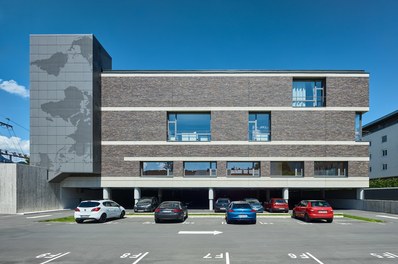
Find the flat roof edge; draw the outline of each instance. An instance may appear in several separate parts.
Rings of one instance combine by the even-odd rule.
[[[209,74],[248,74],[246,73],[254,74],[258,73],[259,74],[273,74],[277,73],[281,74],[288,73],[299,73],[312,74],[310,73],[319,74],[361,74],[368,75],[369,73],[363,70],[248,70],[244,69],[240,70],[231,69],[229,70],[109,70],[101,72],[107,74],[174,74],[204,74],[202,73]]]

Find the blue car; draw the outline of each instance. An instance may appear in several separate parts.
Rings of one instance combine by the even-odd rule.
[[[226,212],[225,219],[228,225],[229,224],[235,222],[244,222],[249,223],[256,224],[256,212],[247,201],[235,201],[230,203]]]
[[[264,212],[264,208],[258,200],[259,199],[251,198],[245,198],[244,201],[248,202],[254,210],[258,213],[262,213]]]

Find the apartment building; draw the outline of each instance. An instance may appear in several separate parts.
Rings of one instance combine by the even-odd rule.
[[[143,196],[158,196],[161,200],[176,199],[190,202],[192,207],[212,209],[214,200],[219,197],[237,199],[256,197],[263,201],[271,197],[282,197],[293,201],[303,198],[354,198],[358,190],[368,186],[368,143],[361,140],[362,114],[368,111],[369,73],[361,70],[343,70],[321,71],[317,70],[261,71],[218,70],[200,71],[122,71],[112,70],[111,58],[93,35],[31,35],[31,164],[50,169],[49,182],[60,183],[63,198],[67,206],[80,199],[110,197],[127,206]]]
[[[363,128],[363,140],[368,141],[370,145],[369,150],[369,156],[370,160],[369,169],[369,179],[382,178],[387,178],[398,177],[398,165],[397,161],[398,153],[398,111],[393,112],[365,125]]]

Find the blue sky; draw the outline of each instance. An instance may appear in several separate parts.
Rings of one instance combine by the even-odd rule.
[[[291,1],[241,0],[204,0],[190,1],[184,0],[134,1],[72,0],[64,1],[42,0],[29,1],[13,0],[0,0],[0,121],[5,122],[7,117],[12,120],[16,134],[24,140],[29,140],[29,118],[29,99],[25,93],[29,88],[29,34],[52,33],[93,33],[113,58],[113,69],[120,69],[298,69],[362,69],[370,72],[370,112],[364,115],[363,124],[367,123],[398,109],[398,92],[396,81],[398,74],[398,0],[335,0]]]

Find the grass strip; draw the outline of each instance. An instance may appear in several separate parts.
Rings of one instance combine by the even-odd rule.
[[[41,220],[38,222],[75,222],[74,216],[67,216],[69,217],[56,218],[52,219]]]
[[[385,221],[377,219],[370,218],[359,216],[351,215],[347,214],[343,214],[344,217],[353,219],[362,221],[378,223],[384,223]]]

